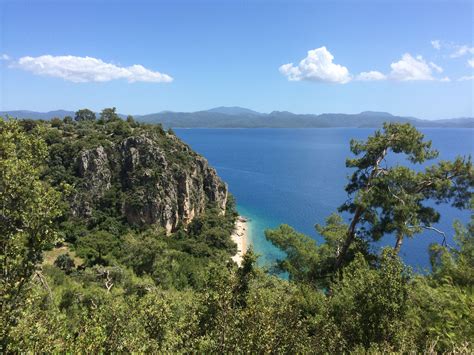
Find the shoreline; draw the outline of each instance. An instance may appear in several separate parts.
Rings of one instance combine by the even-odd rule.
[[[234,230],[230,238],[237,244],[237,252],[233,257],[232,255],[232,260],[240,267],[243,261],[243,257],[247,251],[248,241],[248,219],[239,215],[236,220]]]

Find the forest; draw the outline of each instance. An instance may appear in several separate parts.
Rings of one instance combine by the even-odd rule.
[[[232,352],[285,353],[474,352],[474,214],[466,225],[454,220],[456,245],[432,243],[428,251],[432,269],[424,274],[415,273],[398,255],[406,238],[415,238],[424,230],[442,234],[433,225],[441,218],[435,203],[448,203],[457,208],[473,210],[474,169],[470,157],[459,157],[451,161],[436,160],[438,153],[417,129],[408,123],[387,123],[364,141],[349,141],[352,154],[345,163],[351,175],[346,186],[347,200],[315,230],[326,240],[322,244],[284,224],[266,232],[266,238],[284,252],[285,258],[268,267],[257,266],[258,255],[249,248],[240,268],[231,259],[237,249],[230,237],[237,215],[234,199],[204,159],[159,124],[138,123],[133,117],[120,118],[114,108],[106,108],[98,116],[86,108],[62,119],[34,120],[0,119],[0,157],[1,339],[2,352]],[[409,165],[387,165],[387,156],[402,155]],[[373,245],[386,235],[393,239],[393,245],[377,250]]]

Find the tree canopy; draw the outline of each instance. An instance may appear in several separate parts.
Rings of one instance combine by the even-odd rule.
[[[88,109],[81,109],[76,112],[74,117],[75,121],[79,122],[84,121],[95,121],[96,119],[96,114],[92,111]],[[69,121],[65,119],[66,124]]]
[[[11,328],[17,321],[21,314],[21,308],[27,302],[29,282],[37,270],[38,265],[41,261],[43,249],[54,242],[57,235],[53,223],[54,219],[62,213],[59,207],[60,193],[49,186],[47,182],[40,179],[42,173],[47,152],[47,146],[40,136],[40,131],[36,128],[29,134],[25,133],[17,121],[0,119],[0,247],[1,251],[0,262],[1,279],[0,284],[2,332],[2,345],[5,350],[9,340],[9,333]]]
[[[444,202],[451,202],[453,206],[460,208],[468,207],[474,185],[474,171],[470,157],[458,157],[453,161],[441,161],[420,171],[416,171],[409,167],[396,164],[391,166],[386,162],[387,154],[403,154],[410,163],[419,164],[438,156],[438,152],[431,148],[431,141],[425,141],[424,136],[409,124],[386,123],[381,131],[377,131],[365,141],[351,141],[351,151],[356,157],[347,160],[346,167],[355,169],[346,188],[350,198],[339,208],[340,212],[349,212],[353,216],[336,262],[336,268],[340,267],[346,257],[349,248],[356,237],[365,238],[375,241],[384,235],[394,233],[396,240],[394,249],[399,250],[405,237],[411,237],[425,228],[433,228],[432,224],[439,220],[439,213],[432,207],[428,206],[427,201]]]

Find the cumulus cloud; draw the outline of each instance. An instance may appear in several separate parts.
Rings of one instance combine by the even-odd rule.
[[[474,58],[473,58],[469,60],[468,61],[467,63],[469,67],[474,68]]]
[[[65,80],[77,83],[94,82],[105,82],[118,79],[124,79],[130,82],[160,82],[167,83],[173,81],[173,78],[169,75],[147,69],[141,65],[135,65],[124,67],[109,63],[93,57],[61,56],[44,55],[36,57],[25,56],[14,62],[10,66],[34,73],[34,74],[61,78]]]
[[[441,44],[440,40],[433,40],[431,41],[431,45],[432,45],[434,49],[439,50],[441,49]]]
[[[394,80],[401,81],[430,80],[434,80],[432,73],[432,69],[428,63],[420,56],[413,57],[409,53],[405,53],[399,61],[391,64],[391,71],[389,77]]]
[[[376,81],[383,80],[387,79],[386,75],[380,72],[376,71],[371,71],[367,72],[362,72],[358,75],[356,76],[356,80],[363,81]]]
[[[326,82],[343,84],[350,81],[351,77],[347,68],[338,64],[333,63],[334,57],[324,46],[319,48],[314,49],[307,52],[307,56],[299,62],[296,66],[290,63],[280,66],[279,71],[291,81],[298,81],[305,80],[319,82]]]
[[[390,64],[391,70],[388,74],[373,70],[361,72],[357,75],[352,76],[347,68],[333,62],[334,57],[324,46],[319,48],[308,51],[307,56],[296,65],[292,63],[285,64],[280,66],[279,71],[291,81],[300,81],[304,80],[320,82],[342,83],[346,83],[353,80],[358,81],[380,81],[384,80],[401,81],[433,81],[448,82],[452,80],[447,76],[441,78],[434,75],[435,74],[444,72],[443,68],[435,63],[426,61],[421,55],[413,56],[409,53],[403,54],[400,60]],[[437,40],[432,41],[433,46],[441,46],[441,42]],[[470,66],[474,65],[474,59],[468,61]]]
[[[2,60],[6,61],[10,60],[10,56],[9,56],[6,54],[1,54],[0,56],[0,60]]]
[[[436,79],[433,75],[433,70],[439,73],[443,73],[443,68],[432,62],[426,62],[421,55],[414,57],[410,54],[406,52],[399,61],[391,64],[391,72],[388,74],[384,74],[380,72],[376,71],[363,72],[356,76],[355,80],[364,81],[386,80],[405,81],[436,80],[443,81],[449,81],[448,76],[441,79]]]

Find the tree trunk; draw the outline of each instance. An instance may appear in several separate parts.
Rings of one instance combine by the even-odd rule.
[[[394,249],[397,254],[398,254],[402,245],[403,241],[403,235],[398,233],[397,238]]]
[[[358,207],[356,211],[355,212],[354,217],[348,230],[347,235],[347,236],[342,247],[342,249],[336,259],[335,267],[336,271],[340,267],[347,252],[355,237],[355,229],[357,225],[360,220],[361,215],[363,211],[362,207]]]
[[[364,209],[359,205],[355,211],[354,216],[350,225],[348,229],[346,238],[341,251],[338,256],[337,254],[335,265],[335,270],[339,269],[348,251],[350,246],[355,238],[357,224],[358,224],[364,211]],[[376,177],[379,171],[379,166],[382,161],[385,157],[387,153],[387,148],[385,148],[378,157],[371,172],[364,189],[366,192],[370,188],[373,178]]]

